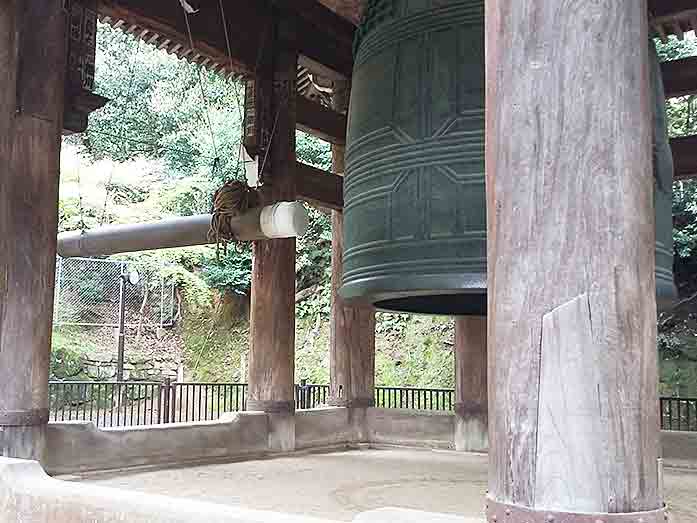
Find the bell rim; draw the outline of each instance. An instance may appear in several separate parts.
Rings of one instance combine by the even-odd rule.
[[[405,278],[393,275],[373,276],[350,281],[343,284],[339,291],[341,297],[349,303],[374,305],[380,311],[394,313],[456,316],[465,315],[486,316],[487,281],[486,274],[467,273],[455,275],[427,275],[409,276],[405,286]],[[407,304],[411,301],[423,303],[436,303],[442,299],[441,305],[430,310],[415,310],[410,307],[400,307],[399,304]],[[468,296],[473,298],[472,306],[464,306],[465,302],[457,299]]]

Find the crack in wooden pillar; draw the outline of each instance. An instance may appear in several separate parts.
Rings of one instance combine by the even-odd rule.
[[[249,394],[248,409],[268,412],[270,423],[270,447],[274,450],[293,450],[295,445],[294,401],[295,319],[295,273],[296,239],[278,239],[255,242],[252,282],[249,371]],[[267,104],[268,110],[262,111],[265,147],[269,147],[268,165],[264,166],[264,151],[260,155],[260,174],[263,178],[262,198],[265,205],[278,201],[295,201],[295,148],[297,52],[294,47],[294,28],[279,20],[268,53],[258,71],[257,80],[262,97],[257,96],[257,103]]]
[[[484,452],[488,449],[487,362],[487,317],[468,316],[455,318],[455,371],[456,375],[455,396],[455,444],[457,451]]]
[[[374,406],[375,342],[375,308],[369,305],[348,305],[339,294],[343,270],[343,213],[339,211],[332,211],[332,273],[331,282],[332,288],[330,354],[330,405],[352,407],[352,420],[359,440],[363,432],[361,419],[365,416],[364,408]],[[333,100],[334,109],[344,114],[348,109],[349,86],[347,81],[335,81]],[[332,145],[332,172],[343,175],[345,146]]]
[[[652,113],[650,104],[647,1],[581,0],[572,9],[557,0],[486,0],[487,123],[486,150],[489,268],[489,353],[490,521],[502,513],[521,514],[520,506],[534,511],[511,521],[543,521],[545,511],[593,515],[631,513],[660,510],[662,502],[658,484],[658,430],[654,227],[652,153]]]
[[[43,460],[45,451],[45,432],[48,419],[48,385],[55,274],[60,148],[64,98],[65,54],[65,20],[60,0],[11,0],[0,4],[0,454],[10,457]]]

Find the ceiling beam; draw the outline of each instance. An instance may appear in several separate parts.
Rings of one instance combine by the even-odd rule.
[[[661,64],[664,83],[667,98],[678,97],[693,94],[697,94],[697,56],[683,59],[665,62]]]
[[[228,55],[226,37],[218,2],[203,2],[198,12],[189,16],[194,45],[198,52],[224,63],[230,62],[233,67],[243,74],[253,75],[257,65],[259,50],[268,43],[274,25],[275,15],[280,12],[267,0],[240,0],[234,3],[234,11],[230,9],[225,13],[232,57]],[[351,43],[347,39],[346,21],[327,8],[317,2],[312,12],[312,18],[300,16],[296,11],[283,11],[284,16],[292,16],[297,30],[297,46],[300,54],[346,77],[351,77],[353,60]],[[170,0],[99,0],[100,15],[126,21],[126,25],[135,25],[159,34],[188,48],[190,44],[183,10],[178,3]],[[314,24],[324,23],[322,28]],[[326,20],[334,20],[333,24]]]
[[[681,12],[692,10],[696,8],[694,0],[649,0],[648,3],[650,12],[656,17],[671,16]]]
[[[697,135],[694,136],[681,137],[671,139],[670,143],[673,155],[675,167],[675,180],[697,178]]]
[[[318,103],[303,97],[298,97],[296,102],[297,106],[297,128],[333,144],[344,145],[346,140],[347,119],[345,115],[339,113]]]
[[[295,178],[297,194],[297,198],[307,202],[314,206],[336,210],[343,210],[343,179],[342,177],[297,161],[296,166]]]

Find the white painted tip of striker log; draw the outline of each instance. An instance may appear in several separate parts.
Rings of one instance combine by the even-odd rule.
[[[307,231],[309,222],[308,213],[304,205],[300,202],[281,202],[262,208],[260,219],[260,224],[263,234],[268,238],[290,238],[303,236]]]

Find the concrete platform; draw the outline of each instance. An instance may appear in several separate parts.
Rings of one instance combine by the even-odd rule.
[[[61,478],[106,486],[257,509],[345,521],[349,521],[362,512],[389,507],[394,507],[483,518],[483,502],[487,484],[487,457],[482,455],[400,448],[383,448],[324,453],[307,453],[277,458],[181,468],[89,474]],[[683,470],[667,468],[665,472],[666,497],[671,509],[671,523],[694,523],[697,519],[697,470]]]

